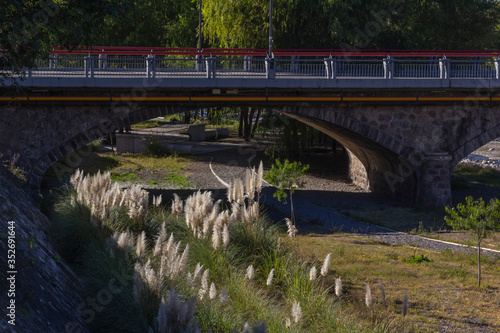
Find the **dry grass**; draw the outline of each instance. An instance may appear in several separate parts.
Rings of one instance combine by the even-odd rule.
[[[485,258],[483,269],[484,287],[477,288],[475,255],[456,254],[449,251],[439,253],[417,249],[406,246],[392,246],[367,239],[338,233],[329,235],[313,234],[297,236],[296,249],[299,257],[321,261],[327,253],[332,253],[331,269],[333,273],[328,276],[327,284],[334,286],[334,277],[342,276],[344,302],[350,307],[353,313],[358,313],[361,317],[368,316],[375,321],[379,318],[387,317],[394,318],[396,327],[403,328],[402,303],[405,291],[409,294],[410,309],[406,321],[406,331],[419,332],[436,332],[448,327],[454,332],[471,332],[481,325],[486,325],[493,330],[500,330],[500,259]],[[365,283],[370,284],[374,302],[373,309],[367,310],[364,305]],[[423,255],[432,260],[431,262],[415,263],[408,260],[412,255]],[[384,282],[386,298],[386,305],[384,308],[379,280]]]

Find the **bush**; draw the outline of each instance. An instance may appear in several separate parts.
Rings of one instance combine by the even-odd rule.
[[[167,155],[168,151],[162,142],[158,139],[154,137],[150,137],[148,142],[146,148],[145,154],[151,156],[157,157]]]

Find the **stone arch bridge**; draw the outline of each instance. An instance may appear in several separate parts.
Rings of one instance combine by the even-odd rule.
[[[441,206],[451,203],[450,176],[455,165],[464,157],[479,147],[500,136],[500,105],[470,100],[450,103],[388,102],[371,101],[359,102],[307,102],[308,97],[289,101],[276,102],[228,101],[165,102],[160,100],[156,102],[135,100],[115,102],[25,102],[0,105],[2,120],[0,124],[0,150],[5,157],[19,154],[18,165],[25,171],[29,185],[33,190],[37,190],[44,174],[53,163],[93,141],[126,126],[156,117],[215,105],[248,106],[268,107],[310,125],[334,138],[348,149],[350,157],[350,177],[356,184],[380,193],[409,202],[418,202],[428,206]]]
[[[361,76],[353,70],[349,76],[346,59],[332,56],[316,62],[301,63],[297,55],[287,60],[289,68],[268,57],[262,60],[262,68],[253,69],[257,60],[248,54],[240,59],[241,68],[221,69],[222,63],[207,56],[200,65],[200,54],[191,59],[194,65],[189,73],[180,75],[178,71],[159,71],[157,61],[149,53],[139,74],[129,71],[119,76],[109,70],[110,58],[85,56],[83,68],[61,71],[52,63],[65,59],[54,57],[51,62],[37,72],[28,71],[21,84],[24,92],[12,99],[12,92],[4,88],[0,93],[0,152],[5,160],[17,156],[17,165],[25,171],[29,187],[36,192],[47,169],[57,161],[95,140],[126,126],[156,117],[206,107],[223,106],[264,107],[280,112],[314,127],[335,139],[348,149],[350,160],[350,176],[355,183],[376,192],[407,202],[415,202],[428,206],[437,207],[451,204],[450,176],[453,168],[460,160],[479,147],[500,136],[500,72],[497,60],[487,60],[491,66],[477,63],[470,65],[477,77],[470,77],[467,70],[458,76],[447,58],[428,60],[414,74],[398,77],[406,67],[402,67],[390,56],[380,59],[377,66]],[[356,68],[366,69],[361,61]]]

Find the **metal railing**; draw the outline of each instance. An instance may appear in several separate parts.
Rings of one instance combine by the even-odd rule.
[[[392,79],[396,80],[413,79],[447,80],[460,79],[500,79],[499,53],[470,53],[459,53],[452,50],[450,57],[430,52],[425,53],[411,52],[395,52],[391,55],[382,56],[382,52],[362,52],[354,53],[334,52],[330,53],[320,52],[277,52],[271,57],[259,50],[246,50],[228,49],[219,52],[212,48],[209,52],[196,52],[191,49],[174,49],[167,52],[160,48],[148,50],[139,48],[126,51],[112,49],[89,53],[73,53],[57,50],[46,59],[36,61],[37,68],[25,70],[24,77],[36,79],[48,77],[63,78],[72,78],[76,77],[93,79],[108,78],[183,78],[228,79],[232,78],[247,79],[322,79],[326,80],[363,79]]]

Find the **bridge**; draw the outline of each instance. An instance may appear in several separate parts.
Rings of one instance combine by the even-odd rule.
[[[25,171],[30,187],[36,191],[46,170],[59,159],[77,150],[90,142],[125,126],[163,115],[214,106],[242,106],[270,108],[306,123],[331,136],[347,148],[350,158],[350,177],[357,185],[409,202],[418,202],[427,206],[443,206],[451,203],[450,175],[454,167],[463,157],[500,135],[500,80],[499,51],[424,51],[374,50],[353,52],[338,50],[275,50],[271,56],[264,50],[234,49],[188,49],[95,47],[88,50],[69,51],[55,48],[49,57],[37,61],[37,68],[15,73],[3,70],[6,85],[16,84],[24,89],[15,96],[10,89],[2,88],[0,94],[0,107],[2,118],[0,125],[0,152],[5,158],[19,155],[18,164]]]

